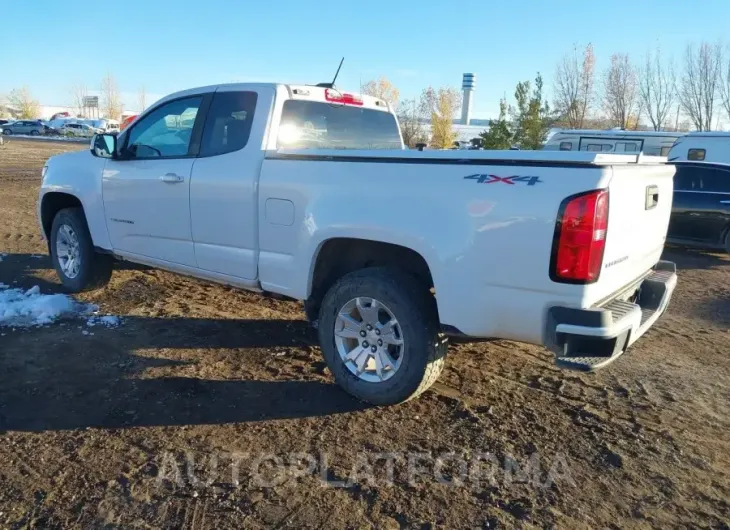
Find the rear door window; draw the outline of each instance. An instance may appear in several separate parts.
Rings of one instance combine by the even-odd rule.
[[[709,167],[681,166],[677,166],[677,171],[674,179],[675,189],[681,191],[690,191],[710,193],[730,193],[730,171]]]
[[[200,156],[211,156],[236,151],[243,148],[248,142],[251,130],[257,99],[257,93],[249,91],[241,91],[237,92],[219,92],[215,94],[209,109],[203,131]]]
[[[284,103],[278,138],[278,148],[339,149],[401,149],[402,145],[398,127],[394,116],[390,113],[378,110],[322,102],[298,100],[289,100]]]
[[[730,172],[714,168],[704,168],[700,170],[700,188],[702,191],[711,192],[730,193]]]

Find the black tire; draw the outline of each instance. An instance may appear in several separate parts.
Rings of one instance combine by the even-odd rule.
[[[41,133],[37,130],[31,130],[30,135],[33,136],[39,136],[40,134]]]
[[[112,256],[95,252],[84,213],[81,208],[67,208],[59,211],[54,218],[50,238],[50,248],[51,258],[59,279],[65,288],[72,292],[79,292],[97,289],[106,285],[111,277],[113,266]],[[72,278],[66,275],[62,269],[57,254],[57,241],[59,229],[64,225],[69,225],[77,236],[80,258],[80,264],[78,274]]]
[[[6,135],[12,135],[12,131],[8,129],[3,129],[3,134]]]
[[[347,392],[362,401],[376,405],[389,405],[401,403],[417,397],[437,380],[443,368],[448,346],[447,338],[440,330],[435,299],[427,287],[414,278],[396,270],[385,268],[367,268],[346,275],[337,281],[326,294],[320,308],[318,329],[320,344],[326,361],[338,384]],[[375,298],[388,306],[398,321],[404,342],[401,365],[392,377],[382,382],[370,382],[360,379],[349,370],[338,352],[335,342],[334,331],[338,313],[347,302],[358,297]]]

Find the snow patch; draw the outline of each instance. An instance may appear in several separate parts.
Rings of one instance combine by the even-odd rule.
[[[108,315],[102,316],[98,315],[94,315],[87,320],[86,325],[90,327],[93,327],[98,325],[102,325],[108,328],[118,327],[122,321],[119,317],[112,315]]]
[[[41,141],[64,142],[86,143],[90,142],[91,137],[79,137],[53,136],[30,135],[18,134],[6,136],[5,137],[8,141],[13,138],[23,138],[36,140]]]
[[[10,287],[0,283],[0,326],[11,326],[22,327],[44,325],[52,322],[61,315],[78,312],[86,308],[83,304],[79,304],[67,296],[59,294],[53,295],[44,295],[40,293],[40,288],[36,286],[26,291]]]
[[[61,317],[81,316],[87,319],[87,326],[102,325],[108,327],[116,327],[122,322],[118,317],[111,315],[89,315],[98,311],[98,305],[80,303],[67,295],[59,294],[41,294],[39,286],[35,286],[27,290],[12,288],[0,282],[0,326],[24,328],[49,324]]]
[[[3,258],[7,257],[7,253],[4,253],[0,252],[0,262],[4,261],[3,260]]]

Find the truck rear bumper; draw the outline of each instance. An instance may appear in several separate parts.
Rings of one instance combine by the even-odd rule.
[[[618,299],[598,308],[580,309],[564,307],[553,307],[548,311],[546,346],[556,354],[556,364],[560,367],[585,371],[589,371],[601,368],[613,362],[625,352],[627,348],[642,336],[666,310],[677,282],[676,266],[673,262],[660,261],[638,287],[638,294],[635,303]]]

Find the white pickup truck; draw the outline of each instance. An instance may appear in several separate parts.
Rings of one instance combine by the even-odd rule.
[[[39,221],[60,280],[71,292],[101,287],[109,280],[115,257],[237,287],[273,293],[303,301],[308,318],[317,325],[323,354],[337,382],[357,398],[376,404],[398,403],[420,394],[439,376],[450,336],[508,339],[542,345],[553,351],[559,366],[589,371],[613,362],[658,319],[668,304],[677,279],[674,263],[660,261],[671,210],[674,167],[659,159],[587,153],[496,151],[412,151],[404,149],[396,118],[386,101],[339,92],[331,87],[272,84],[233,84],[198,88],[173,94],[153,105],[119,136],[95,135],[90,150],[52,157],[44,168],[38,207]]]

